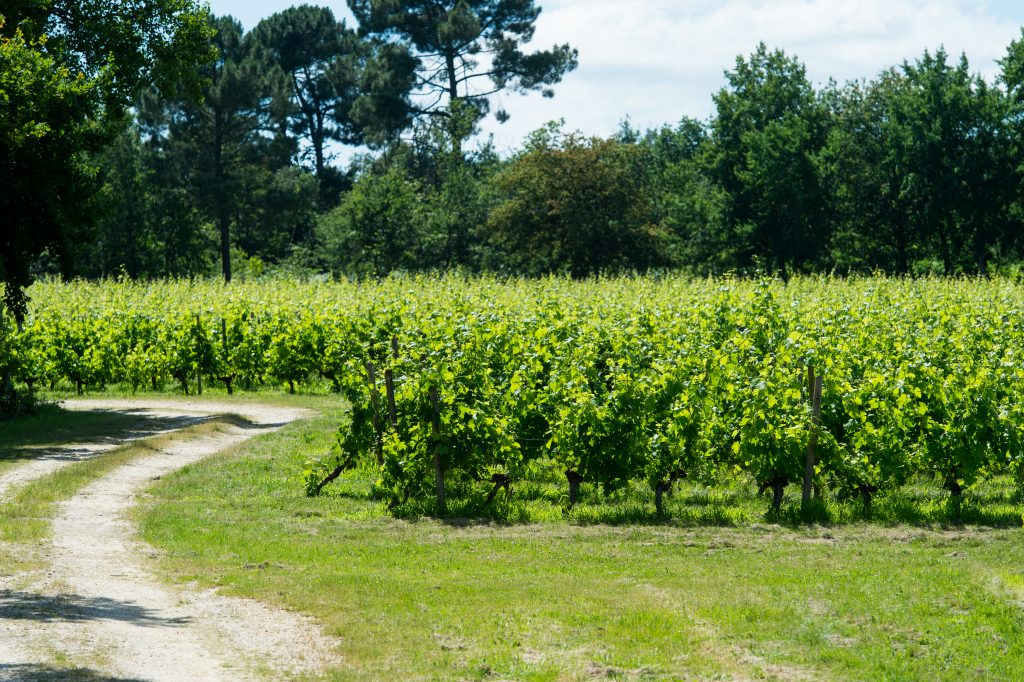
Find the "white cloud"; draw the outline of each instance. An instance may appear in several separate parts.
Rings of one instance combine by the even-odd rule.
[[[627,114],[639,128],[674,122],[684,115],[705,119],[712,111],[711,94],[723,85],[723,72],[734,65],[737,54],[748,55],[760,40],[799,58],[806,64],[810,79],[816,83],[874,77],[882,69],[920,56],[923,51],[943,45],[953,57],[966,52],[974,70],[991,79],[999,72],[995,60],[1002,56],[1008,43],[1020,35],[1020,24],[987,9],[986,3],[951,0],[734,0],[712,3],[689,0],[539,0],[543,9],[532,46],[540,48],[567,42],[580,49],[580,67],[557,86],[554,100],[505,93],[500,102],[513,116],[506,125],[487,123],[486,130],[494,133],[499,148],[517,147],[525,134],[549,120],[565,117],[570,127],[594,134],[608,135]]]

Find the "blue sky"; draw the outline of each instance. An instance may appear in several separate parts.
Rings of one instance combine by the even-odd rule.
[[[818,84],[832,77],[840,81],[872,77],[885,67],[916,58],[925,50],[942,46],[955,55],[965,51],[974,70],[992,80],[998,73],[997,61],[1010,41],[1020,36],[1024,20],[1024,2],[1017,0],[727,0],[713,2],[690,0],[537,0],[542,10],[533,44],[541,48],[566,41],[579,49],[580,67],[556,87],[556,97],[550,100],[534,95],[505,94],[497,102],[513,116],[504,126],[490,121],[484,127],[502,151],[517,147],[526,134],[552,119],[565,118],[569,127],[591,134],[608,135],[626,115],[636,127],[644,128],[677,121],[683,115],[706,119],[712,111],[711,94],[723,85],[723,71],[732,67],[738,54],[749,54],[760,40],[797,56],[806,64],[810,78]],[[248,30],[263,17],[297,3],[286,0],[210,0],[213,13],[235,15]],[[349,16],[344,0],[305,2],[330,6],[340,18]]]

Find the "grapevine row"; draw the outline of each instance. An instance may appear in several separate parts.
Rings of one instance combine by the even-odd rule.
[[[378,472],[377,493],[397,505],[410,498],[443,496],[444,481],[488,482],[506,490],[532,466],[552,467],[565,475],[572,497],[581,482],[612,488],[645,479],[659,499],[679,478],[709,482],[744,471],[776,493],[804,478],[809,442],[814,434],[815,478],[841,493],[870,499],[923,473],[937,476],[954,497],[984,477],[1011,472],[1024,481],[1024,361],[1024,291],[1009,281],[974,281],[807,278],[788,282],[628,278],[575,283],[560,279],[506,282],[448,277],[396,279],[374,284],[282,282],[225,287],[204,282],[45,284],[32,289],[33,313],[20,333],[8,318],[0,324],[0,371],[28,384],[68,384],[82,391],[117,384],[141,391],[175,383],[184,391],[199,388],[198,378],[236,390],[276,384],[293,391],[328,385],[351,403],[351,420],[340,429],[338,451],[308,472],[311,492],[328,474],[363,460]],[[819,425],[814,423],[808,366],[823,377]]]

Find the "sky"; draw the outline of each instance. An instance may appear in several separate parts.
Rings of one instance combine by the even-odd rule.
[[[499,152],[517,148],[528,133],[549,121],[564,118],[569,129],[607,137],[627,116],[634,128],[643,129],[674,123],[684,116],[706,120],[713,112],[712,94],[724,85],[724,72],[734,66],[737,55],[749,55],[760,41],[797,57],[806,65],[809,78],[818,86],[832,77],[839,82],[872,78],[885,68],[918,58],[924,51],[942,46],[955,57],[965,52],[974,71],[993,81],[999,71],[997,62],[1024,25],[1024,2],[1017,0],[749,0],[535,0],[542,10],[531,47],[536,50],[567,42],[579,50],[579,66],[555,87],[555,98],[507,93],[493,100],[492,109],[504,108],[512,117],[504,125],[489,119],[483,126],[485,135],[493,134]],[[213,13],[235,15],[248,31],[264,17],[298,3],[291,0],[209,0]],[[353,22],[343,0],[302,0],[332,8],[337,16]]]

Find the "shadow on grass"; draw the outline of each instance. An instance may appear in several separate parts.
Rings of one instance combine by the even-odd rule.
[[[189,619],[160,617],[155,611],[131,602],[102,597],[89,597],[65,594],[52,596],[20,591],[0,590],[0,618],[7,620],[28,620],[42,622],[80,622],[98,620],[114,620],[152,627],[178,627],[188,623]]]
[[[151,414],[145,409],[66,410],[54,404],[44,404],[30,416],[19,417],[6,422],[0,433],[0,463],[30,460],[55,460],[73,462],[89,458],[98,450],[214,421],[245,429],[262,429],[275,428],[286,425],[256,423],[236,414],[164,416]]]
[[[511,497],[501,492],[488,504],[482,488],[460,486],[451,491],[444,513],[440,513],[432,497],[413,499],[390,510],[393,516],[411,521],[433,518],[451,526],[532,524],[560,520],[575,525],[708,527],[740,527],[766,523],[795,528],[809,525],[829,527],[866,523],[887,526],[1018,528],[1022,526],[1022,506],[1019,492],[1015,488],[997,483],[965,493],[958,507],[945,490],[914,486],[876,496],[869,507],[859,499],[842,499],[829,495],[802,506],[799,495],[789,494],[778,511],[771,510],[769,495],[756,495],[753,487],[729,486],[721,489],[696,487],[680,490],[666,500],[665,515],[657,515],[652,494],[639,486],[607,496],[590,489],[572,509],[546,486],[527,483],[514,487]],[[346,486],[333,495],[354,502],[369,501],[369,497]]]
[[[92,451],[86,444],[100,446],[119,444],[124,441],[143,438],[207,421],[209,417],[199,416],[167,417],[148,414],[143,410],[92,410],[88,411],[66,410],[55,404],[43,404],[32,414],[5,421],[0,432],[0,462],[30,459],[80,459]],[[69,447],[70,443],[78,447]]]
[[[142,678],[130,678],[111,676],[88,668],[63,668],[34,664],[20,664],[0,663],[0,682],[143,682]]]

